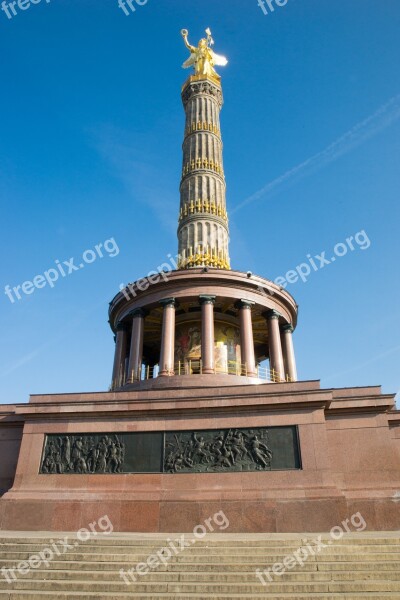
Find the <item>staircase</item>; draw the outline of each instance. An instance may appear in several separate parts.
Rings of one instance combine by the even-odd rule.
[[[133,597],[139,600],[165,599],[248,599],[269,598],[275,600],[299,599],[328,600],[400,599],[400,533],[374,533],[368,532],[348,534],[338,541],[333,541],[326,533],[320,538],[315,534],[209,534],[202,539],[194,540],[193,534],[185,534],[184,542],[180,534],[95,534],[85,541],[77,540],[77,534],[0,532],[0,600],[87,600],[91,599],[120,600]]]

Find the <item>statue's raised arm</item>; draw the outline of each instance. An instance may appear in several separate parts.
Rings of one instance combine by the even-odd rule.
[[[186,46],[189,50],[191,52],[195,52],[196,50],[196,48],[189,43],[188,38],[188,33],[189,33],[187,29],[182,29],[181,32],[184,42]]]
[[[201,75],[210,76],[219,80],[221,78],[214,69],[214,65],[225,66],[228,62],[225,57],[215,54],[211,48],[214,43],[212,38],[210,29],[206,29],[207,38],[201,38],[197,47],[191,46],[188,40],[188,30],[182,28],[181,33],[186,46],[190,51],[190,57],[184,62],[183,67],[184,68],[194,67],[196,75]]]

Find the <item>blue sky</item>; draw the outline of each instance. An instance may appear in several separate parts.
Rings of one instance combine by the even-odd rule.
[[[1,52],[0,187],[2,251],[0,278],[0,403],[27,402],[29,393],[44,393],[106,390],[110,382],[114,344],[107,320],[108,303],[122,284],[138,279],[159,265],[177,250],[176,233],[184,117],[179,91],[188,73],[180,68],[187,55],[179,31],[187,27],[195,44],[207,26],[212,27],[217,52],[229,57],[229,65],[222,70],[225,101],[222,118],[231,230],[231,266],[275,279],[322,252],[331,259],[335,245],[364,230],[371,244],[363,250],[356,243],[353,251],[287,287],[300,305],[299,322],[294,338],[300,379],[321,379],[322,386],[334,387],[382,384],[384,392],[398,392],[400,387],[399,218],[400,83],[399,58],[400,5],[398,0],[333,2],[326,0],[290,0],[265,16],[255,0],[150,0],[127,17],[114,0],[43,0],[10,19],[0,11],[0,45]],[[91,264],[12,303],[3,290],[20,284],[73,257],[78,262],[84,251],[113,238],[120,252],[113,257],[106,252]]]

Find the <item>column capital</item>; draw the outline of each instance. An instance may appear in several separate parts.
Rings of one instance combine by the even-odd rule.
[[[128,316],[134,319],[135,318],[139,318],[139,317],[143,318],[147,316],[148,315],[148,311],[146,309],[142,308],[137,308],[139,309],[135,309],[128,313]]]
[[[159,304],[165,308],[169,306],[176,307],[178,303],[176,299],[174,298],[166,298],[159,301]]]
[[[200,295],[199,297],[199,301],[200,305],[206,304],[210,304],[214,305],[215,304],[216,296],[208,295]]]
[[[116,331],[126,331],[127,329],[127,324],[121,321],[117,323],[116,327]]]
[[[290,333],[291,335],[294,331],[294,329],[292,325],[290,324],[286,324],[282,326],[281,331],[285,333]]]
[[[235,308],[240,309],[251,309],[255,304],[255,302],[254,301],[250,301],[245,299],[241,299],[235,303]]]
[[[262,313],[262,316],[268,320],[277,319],[281,318],[281,314],[277,311],[273,309],[272,309]]]

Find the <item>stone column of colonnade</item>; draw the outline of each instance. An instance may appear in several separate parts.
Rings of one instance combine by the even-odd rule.
[[[170,298],[159,301],[163,308],[162,333],[161,339],[160,360],[159,367],[160,369],[159,376],[170,376],[174,375],[175,338],[175,320],[176,302],[175,298]]]
[[[183,150],[183,166],[180,192],[181,196],[178,235],[179,268],[186,268],[202,266],[211,266],[217,268],[230,269],[230,263],[228,245],[229,236],[226,203],[226,187],[223,167],[222,142],[220,128],[220,112],[223,102],[221,83],[212,77],[206,75],[189,77],[181,93],[186,116]]]
[[[127,377],[127,381],[131,383],[141,379],[141,373],[143,357],[144,322],[145,317],[148,312],[141,308],[133,311],[130,315],[132,318],[132,327],[130,351]]]
[[[127,351],[127,329],[125,325],[120,322],[117,326],[115,342],[115,350],[114,359],[111,388],[115,389],[122,386],[125,381],[125,362]]]
[[[286,381],[287,376],[292,381],[297,381],[297,374],[294,350],[292,337],[293,327],[289,324],[283,326],[281,331],[279,325],[279,319],[281,315],[276,310],[270,310],[263,314],[267,321],[269,346],[270,364],[270,368],[275,381]]]
[[[294,329],[290,324],[282,326],[281,333],[281,338],[285,371],[291,381],[297,381],[298,378],[297,373],[296,363],[292,336]]]
[[[279,324],[279,320],[280,314],[274,310],[270,310],[263,314],[267,321],[269,350],[270,362],[271,378],[275,381],[285,381],[285,371],[283,357],[282,347]]]
[[[250,377],[257,377],[257,370],[255,356],[254,341],[252,323],[252,315],[251,310],[254,302],[244,300],[240,300],[236,305],[238,309],[240,329],[241,349],[241,362],[244,367],[246,375]]]
[[[215,352],[214,329],[214,310],[215,296],[204,296],[199,296],[202,312],[202,330],[201,347],[202,369],[202,374],[210,374],[215,373]]]

